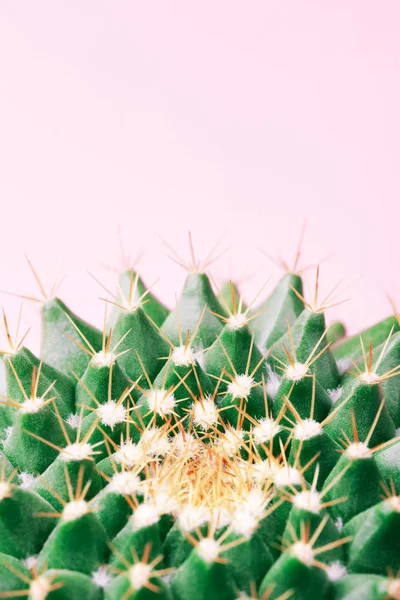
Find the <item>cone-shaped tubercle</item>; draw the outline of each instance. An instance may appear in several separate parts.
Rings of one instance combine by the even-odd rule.
[[[325,319],[324,313],[317,312],[313,312],[306,307],[291,328],[291,332],[287,331],[276,343],[271,346],[269,354],[269,361],[272,367],[279,372],[278,366],[282,366],[282,363],[287,364],[288,360],[285,348],[292,352],[292,337],[296,358],[296,362],[302,365],[306,363],[309,357],[314,353],[315,357],[325,347],[327,343],[325,331],[326,331]],[[322,386],[326,389],[333,389],[337,387],[339,379],[339,375],[337,367],[330,348],[327,348],[310,367],[310,371],[315,373],[317,379]]]
[[[375,348],[384,343],[393,328],[394,328],[394,332],[400,331],[400,327],[395,316],[391,316],[355,335],[345,339],[336,344],[332,351],[334,356],[335,360],[348,359],[350,362],[349,367],[352,359],[355,363],[362,358],[362,348],[360,342],[360,335],[365,347],[367,347],[371,341],[374,348]]]
[[[198,329],[194,344],[196,348],[208,348],[214,341],[216,337],[221,331],[223,327],[223,323],[221,319],[213,314],[224,315],[224,311],[217,299],[212,289],[207,275],[203,273],[190,273],[187,276],[182,294],[175,309],[169,314],[162,327],[163,331],[175,345],[179,345],[182,341],[181,336],[185,337],[187,331],[194,332],[203,312],[205,305],[207,309]]]
[[[143,311],[159,326],[161,326],[170,312],[168,308],[146,287],[141,277],[134,274],[130,268],[122,271],[119,277],[119,290],[117,296],[116,303],[123,306],[125,301],[131,296],[130,300],[132,304],[139,303],[144,295]],[[114,306],[107,323],[109,327],[114,327],[122,309],[118,306]]]
[[[72,321],[97,353],[102,347],[102,334],[99,330],[82,320],[76,315],[58,298],[54,298],[43,304],[42,313],[43,334],[41,352],[41,357],[45,362],[54,367],[66,375],[71,377],[71,370],[75,372],[78,376],[82,376],[90,360],[90,356],[69,338],[68,335],[82,346],[82,339],[77,330],[71,322]]]
[[[135,309],[122,311],[118,318],[112,333],[111,342],[111,346],[114,346],[120,342],[118,346],[118,353],[125,352],[118,358],[118,362],[126,374],[133,381],[137,381],[141,376],[144,384],[146,378],[141,363],[141,361],[151,381],[153,381],[168,357],[169,351],[169,345],[156,328],[147,317],[142,307],[139,306]]]
[[[292,325],[303,311],[304,307],[303,303],[291,288],[295,288],[303,296],[303,291],[302,280],[298,275],[291,273],[287,273],[282,277],[269,297],[260,305],[252,311],[252,314],[260,313],[251,322],[251,328],[255,335],[255,342],[258,347],[269,348],[283,336],[287,331],[287,321]]]

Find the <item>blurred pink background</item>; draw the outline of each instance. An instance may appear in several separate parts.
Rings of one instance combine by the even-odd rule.
[[[24,258],[26,251],[49,288],[61,272],[69,274],[59,293],[73,308],[94,323],[102,323],[102,291],[86,274],[87,267],[109,286],[114,278],[101,263],[118,264],[117,224],[121,226],[127,252],[133,255],[146,251],[140,266],[147,282],[160,277],[155,289],[170,305],[183,283],[185,272],[168,259],[157,232],[187,255],[187,231],[191,228],[199,254],[205,253],[221,233],[226,233],[222,246],[232,244],[230,251],[211,269],[217,278],[240,277],[245,269],[252,276],[244,292],[249,299],[271,274],[270,290],[280,271],[257,249],[261,247],[273,255],[278,251],[292,260],[304,218],[308,221],[304,244],[304,263],[319,261],[334,253],[321,267],[321,289],[328,291],[342,277],[346,286],[359,278],[345,295],[352,300],[331,310],[330,318],[343,318],[352,332],[391,312],[385,293],[398,294],[400,97],[399,2],[347,0],[290,2],[220,0],[151,2],[86,0],[6,0],[0,3],[0,191],[1,203],[0,262],[0,288],[7,290],[38,293]],[[38,305],[24,308],[24,323],[34,323],[29,343],[35,347],[39,330]],[[0,299],[14,324],[19,302],[3,294]]]

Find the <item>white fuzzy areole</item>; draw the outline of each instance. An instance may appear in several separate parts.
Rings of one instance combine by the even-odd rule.
[[[65,521],[70,521],[75,520],[83,516],[88,513],[89,508],[87,503],[83,500],[75,500],[77,501],[72,501],[66,504],[63,509],[62,518]]]
[[[345,453],[348,457],[353,459],[364,458],[368,458],[372,457],[372,453],[368,446],[362,442],[356,442],[349,445],[345,451]]]
[[[389,498],[386,501],[391,508],[396,512],[399,512],[400,514],[400,496],[393,496]]]
[[[130,472],[122,472],[118,473],[115,473],[112,478],[107,487],[107,491],[118,494],[127,495],[135,494],[139,487],[141,482],[139,477],[135,475]]]
[[[30,585],[29,596],[30,600],[45,600],[50,592],[52,587],[51,582],[48,578],[41,574],[40,576],[33,580]]]
[[[150,410],[155,412],[161,416],[167,415],[171,414],[174,410],[176,403],[176,401],[173,393],[171,393],[164,389],[154,389],[148,391],[146,400]]]
[[[102,367],[110,367],[115,364],[116,358],[116,354],[112,352],[105,352],[101,350],[94,355],[91,360],[91,366]]]
[[[340,533],[342,532],[344,525],[344,523],[342,517],[338,517],[336,521],[335,520],[335,525],[337,529],[339,532]]]
[[[160,518],[159,512],[155,506],[150,504],[142,503],[136,508],[134,513],[130,518],[132,524],[135,529],[139,529],[144,527],[148,527],[158,522]]]
[[[193,506],[189,504],[184,504],[177,512],[177,518],[178,524],[180,529],[185,532],[189,532],[202,525],[206,522],[209,516],[209,512],[206,507],[202,506]]]
[[[43,404],[46,401],[41,397],[34,397],[36,398],[31,398],[25,399],[23,403],[21,405],[20,411],[24,414],[31,414],[38,413],[41,408],[42,408]]]
[[[400,579],[394,579],[389,582],[388,589],[388,593],[393,600],[400,600]]]
[[[322,434],[323,430],[320,424],[316,421],[312,419],[305,419],[295,425],[294,430],[294,438],[297,440],[308,440],[312,438]]]
[[[137,462],[141,460],[143,456],[143,452],[139,445],[134,443],[129,439],[121,444],[119,448],[115,454],[115,459],[117,463],[122,464],[129,469],[133,467]]]
[[[258,520],[252,512],[248,507],[241,506],[236,509],[233,513],[231,519],[231,524],[233,531],[237,534],[249,539],[257,528],[258,526]]]
[[[327,390],[329,395],[331,399],[333,404],[335,404],[341,397],[343,393],[343,387],[339,386],[336,388]]]
[[[80,415],[71,413],[67,418],[66,421],[72,429],[77,429],[79,425],[80,419]]]
[[[100,566],[96,571],[92,573],[92,577],[91,578],[93,583],[98,586],[102,588],[104,588],[110,583],[112,579],[112,575],[108,572],[108,568],[104,566]]]
[[[293,497],[293,505],[298,508],[309,511],[315,514],[319,514],[321,510],[321,497],[319,493],[315,491],[310,490],[306,490],[298,493]]]
[[[193,420],[194,424],[204,430],[208,430],[216,424],[218,420],[218,412],[216,407],[214,403],[211,399],[206,397],[202,401],[198,401],[192,404],[193,416]]]
[[[291,546],[290,551],[295,557],[306,565],[311,566],[314,560],[314,556],[312,547],[308,544],[301,541],[299,541]]]
[[[289,485],[301,485],[301,476],[299,471],[294,467],[287,465],[280,467],[277,471],[274,476],[274,483],[276,487],[281,487]]]
[[[377,373],[373,372],[367,372],[367,371],[358,376],[361,382],[368,384],[375,384],[379,382],[380,381],[380,377]]]
[[[24,564],[28,570],[32,570],[33,568],[37,567],[38,563],[38,559],[39,559],[38,555],[33,555],[28,557],[24,560],[23,561]]]
[[[296,362],[293,365],[291,364],[287,367],[285,373],[285,377],[295,382],[299,382],[307,375],[308,371],[308,366],[302,363]]]
[[[230,381],[227,388],[228,394],[230,394],[234,399],[241,398],[247,399],[250,394],[252,386],[253,386],[254,380],[251,376],[244,374],[240,374],[235,376],[233,380]]]
[[[255,462],[252,466],[252,471],[251,469],[253,479],[258,482],[262,482],[269,479],[277,474],[279,470],[279,466],[277,465],[276,461],[269,459],[264,460]],[[249,469],[249,466],[246,467]]]
[[[127,412],[125,408],[122,403],[118,404],[116,400],[110,400],[96,409],[96,413],[101,420],[101,423],[112,428],[116,425],[125,421],[126,419]]]
[[[177,366],[188,366],[196,364],[196,359],[194,350],[190,346],[186,347],[184,344],[179,346],[175,347],[172,353],[171,358],[172,362]]]
[[[241,447],[244,434],[242,430],[226,429],[219,439],[219,444],[223,452],[230,456],[234,455],[239,449]]]
[[[227,320],[227,324],[230,329],[237,330],[241,328],[247,324],[248,320],[246,313],[245,313],[239,312],[241,313],[234,314],[230,316]]]
[[[212,538],[203,538],[196,547],[197,552],[204,561],[208,563],[213,563],[218,557],[221,549],[218,542]]]
[[[330,564],[327,567],[325,571],[330,581],[337,581],[341,579],[348,574],[348,572],[345,566],[339,561],[335,561]]]
[[[268,363],[267,368],[268,378],[266,386],[266,390],[269,397],[273,399],[275,398],[278,392],[281,383],[281,379],[277,374],[271,367]],[[261,351],[264,352],[264,349]]]
[[[11,494],[12,487],[11,484],[4,481],[2,483],[0,480],[0,502]]]
[[[139,562],[131,566],[129,570],[129,579],[131,586],[134,590],[138,590],[145,586],[148,582],[150,578],[152,571],[152,567],[148,564]]]
[[[173,436],[171,440],[171,449],[173,448],[176,454],[181,455],[185,455],[189,456],[193,455],[198,448],[199,444],[193,434],[185,432],[185,433],[179,432]]]
[[[143,431],[140,441],[140,445],[143,450],[147,456],[163,456],[169,452],[170,446],[168,436],[157,427],[152,427]]]
[[[38,478],[33,475],[25,472],[21,472],[18,476],[20,483],[21,490],[22,489],[31,489],[37,479]]]
[[[83,460],[88,459],[93,455],[93,448],[91,444],[87,443],[80,443],[76,442],[65,447],[60,453],[60,457],[65,461],[79,461]]]
[[[260,444],[265,443],[271,440],[275,435],[281,431],[281,425],[277,424],[275,420],[271,418],[263,418],[258,421],[258,424],[254,427],[253,432],[254,440],[256,444]]]

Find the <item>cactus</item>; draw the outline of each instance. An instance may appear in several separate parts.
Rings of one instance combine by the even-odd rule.
[[[327,311],[337,300],[330,295],[319,303],[319,267],[312,301],[303,296],[302,272],[297,268],[299,257],[264,300],[245,303],[239,286],[228,281],[219,289],[206,272],[213,258],[197,261],[190,238],[191,256],[189,263],[175,256],[188,272],[182,294],[171,312],[148,290],[137,271],[126,269],[121,273],[117,293],[107,298],[114,306],[101,331],[81,320],[60,299],[48,295],[35,272],[42,294],[43,343],[40,358],[24,346],[25,336],[12,336],[4,313],[7,348],[1,352],[2,382],[0,405],[0,598],[24,597],[33,600],[210,600],[288,600],[357,600],[400,599],[400,350],[400,330],[397,314],[351,338],[339,322],[327,327]]]

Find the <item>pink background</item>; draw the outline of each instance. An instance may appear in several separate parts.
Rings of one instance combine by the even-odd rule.
[[[71,307],[98,324],[103,314],[102,292],[84,271],[87,267],[110,286],[114,278],[101,262],[118,264],[117,223],[121,225],[127,250],[134,255],[145,249],[142,268],[148,282],[161,277],[155,289],[171,304],[182,285],[185,272],[166,258],[164,248],[154,233],[158,232],[186,254],[188,229],[192,229],[199,252],[207,250],[222,232],[233,248],[212,269],[218,278],[241,275],[245,267],[252,276],[245,293],[249,298],[271,274],[270,288],[280,273],[256,248],[292,257],[304,218],[308,223],[304,246],[304,262],[318,261],[334,253],[321,269],[321,287],[327,290],[343,277],[346,285],[360,277],[350,290],[351,301],[331,311],[330,316],[346,319],[352,332],[389,313],[385,292],[397,294],[399,232],[400,61],[399,2],[382,0],[282,1],[179,1],[152,2],[84,0],[6,0],[0,3],[0,185],[1,209],[0,250],[0,288],[37,293],[22,253],[28,253],[48,287],[62,271],[69,274],[60,291]],[[37,306],[25,306],[24,321],[34,323],[30,344],[35,345],[39,328]],[[4,295],[0,298],[14,324],[18,302]]]

